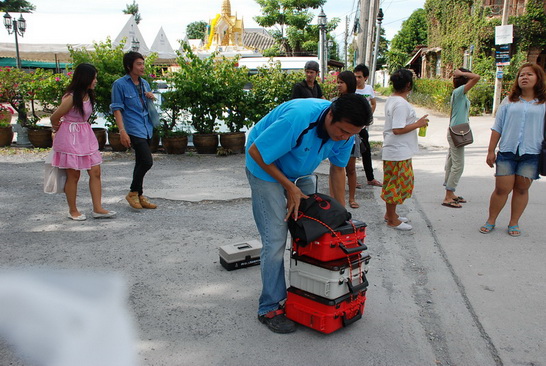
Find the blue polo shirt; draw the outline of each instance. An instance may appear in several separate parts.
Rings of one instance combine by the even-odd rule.
[[[110,108],[112,112],[119,110],[122,112],[123,121],[126,132],[130,135],[142,138],[151,138],[153,134],[153,126],[148,116],[148,111],[146,103],[146,97],[142,94],[151,90],[149,83],[140,77],[140,84],[143,88],[137,87],[133,82],[129,75],[125,75],[114,82],[112,86],[111,103]],[[144,100],[144,106],[142,102]]]
[[[328,158],[332,164],[341,167],[345,167],[349,159],[354,140],[353,136],[343,141],[332,141],[323,127],[325,116],[330,107],[331,101],[319,99],[294,99],[278,106],[257,123],[250,132],[247,140],[246,166],[251,173],[258,178],[266,181],[275,182],[276,180],[263,170],[252,158],[248,152],[250,145],[255,144],[266,164],[274,163],[286,177],[293,181],[302,176],[312,174],[322,161]]]

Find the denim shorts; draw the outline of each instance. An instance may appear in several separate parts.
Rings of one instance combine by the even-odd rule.
[[[510,152],[498,152],[496,162],[496,172],[495,176],[505,176],[516,175],[535,180],[539,178],[538,171],[538,164],[539,154],[527,154],[521,155]]]

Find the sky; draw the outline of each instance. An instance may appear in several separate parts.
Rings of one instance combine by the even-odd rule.
[[[82,43],[82,44],[105,40],[108,35],[114,40],[129,18],[121,12],[133,0],[95,0],[91,1],[43,0],[29,0],[37,9],[31,14],[22,14],[27,23],[27,31],[19,41],[21,45],[25,43],[56,43],[63,44]],[[150,47],[160,28],[163,28],[173,48],[177,48],[177,40],[184,38],[186,26],[191,22],[201,20],[208,21],[221,11],[222,0],[137,0],[142,20],[139,27],[146,43]],[[403,20],[407,19],[414,10],[424,6],[425,0],[380,0],[384,15],[383,26],[386,31],[387,39],[391,39],[399,30]],[[338,42],[342,42],[345,30],[345,18],[349,16],[349,31],[353,27],[358,0],[327,0],[324,11],[328,19],[336,17],[342,19],[334,34]],[[253,0],[230,0],[232,12],[243,18],[246,28],[259,27],[252,17],[260,14],[260,6]],[[0,30],[0,42],[14,42],[14,35]],[[20,17],[15,12],[12,17]]]

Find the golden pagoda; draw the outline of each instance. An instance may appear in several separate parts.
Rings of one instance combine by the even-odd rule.
[[[211,20],[207,28],[207,35],[205,48],[211,50],[224,50],[227,48],[236,48],[243,47],[243,36],[244,28],[243,19],[231,14],[231,5],[229,0],[224,0],[221,9],[221,13]]]

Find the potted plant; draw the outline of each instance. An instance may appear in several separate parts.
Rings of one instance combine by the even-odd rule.
[[[13,140],[13,132],[12,128],[11,123],[13,112],[11,108],[0,104],[0,147],[10,146]]]
[[[13,130],[17,133],[17,145],[24,146],[30,144],[27,137],[28,114],[27,107],[25,100],[26,93],[33,75],[16,68],[6,67],[0,67],[0,94],[3,100],[9,103],[12,108],[17,112],[17,123],[13,126]]]
[[[185,53],[176,59],[181,68],[173,73],[170,79],[173,86],[173,99],[176,99],[179,107],[191,114],[191,124],[195,132],[193,136],[193,143],[198,153],[203,154],[215,154],[218,146],[218,119],[222,114],[224,106],[223,102],[225,95],[223,87],[223,81],[219,79],[216,67],[216,53],[202,60],[194,53],[188,45],[182,43]]]
[[[248,90],[243,88],[249,81],[248,71],[246,67],[240,68],[237,67],[238,58],[233,60],[225,60],[217,65],[219,73],[223,79],[225,99],[225,108],[223,121],[230,132],[220,133],[220,143],[223,149],[232,153],[244,153],[244,149],[246,140],[246,135],[242,128],[250,126],[249,118],[253,104],[251,100],[251,95]]]
[[[184,154],[188,144],[188,137],[189,133],[187,127],[185,130],[185,123],[180,123],[180,121],[183,111],[180,107],[178,98],[179,94],[173,90],[171,90],[162,94],[161,113],[161,120],[160,135],[163,146],[167,154]]]

